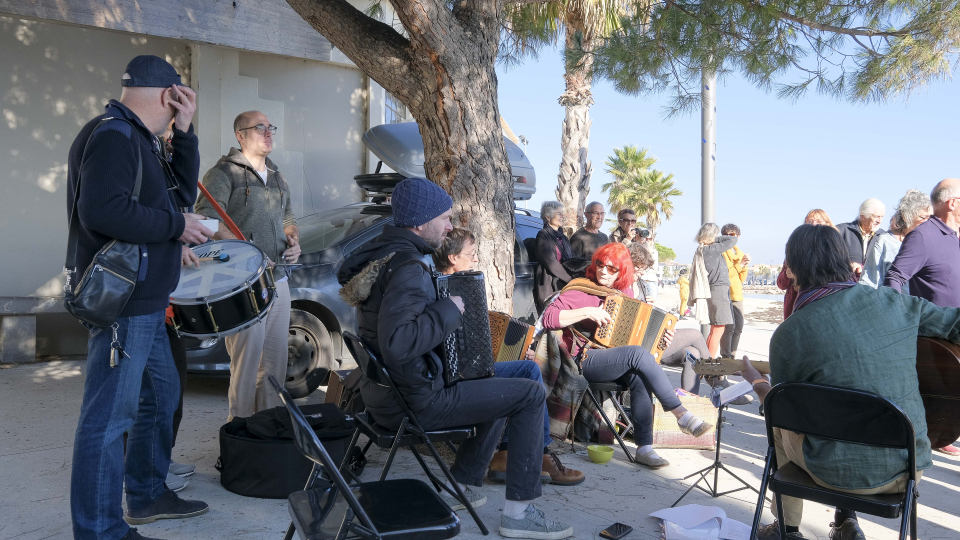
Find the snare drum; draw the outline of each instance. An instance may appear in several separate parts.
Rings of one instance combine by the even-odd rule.
[[[260,321],[266,314],[276,295],[272,272],[267,269],[267,258],[261,250],[251,243],[238,240],[222,240],[207,243],[191,248],[201,260],[199,268],[193,265],[182,267],[178,288],[171,295],[174,327],[181,334],[198,338],[218,338],[237,333]]]

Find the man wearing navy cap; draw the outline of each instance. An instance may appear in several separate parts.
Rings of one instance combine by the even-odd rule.
[[[207,503],[183,500],[164,486],[171,458],[172,418],[179,399],[179,382],[164,324],[164,312],[179,281],[182,243],[203,243],[213,233],[200,224],[201,216],[179,211],[195,203],[199,168],[198,140],[191,124],[196,97],[169,63],[155,56],[137,56],[128,65],[121,79],[123,90],[119,101],[110,100],[105,113],[83,126],[69,152],[67,202],[70,213],[79,184],[77,267],[69,270],[68,286],[75,287],[96,253],[113,239],[140,245],[143,256],[138,280],[113,329],[90,327],[83,399],[74,446],[70,496],[74,539],[133,540],[145,538],[127,525],[194,516],[207,512]],[[163,160],[159,138],[173,120],[173,160],[168,164]],[[131,197],[138,169],[143,170],[139,198]],[[118,344],[115,365],[111,365],[111,352]],[[127,516],[121,505],[125,484]],[[124,455],[123,433],[129,434]]]
[[[473,507],[484,505],[487,497],[468,486],[481,487],[486,468],[498,446],[506,419],[510,443],[506,471],[506,498],[500,524],[500,535],[513,538],[562,539],[573,535],[573,528],[546,518],[542,510],[531,503],[541,495],[541,473],[544,443],[542,426],[546,395],[542,385],[529,379],[492,378],[462,381],[450,387],[444,387],[441,362],[434,349],[462,324],[463,300],[457,297],[438,299],[431,275],[419,261],[430,256],[451,229],[452,199],[441,187],[424,178],[407,178],[397,185],[391,199],[394,223],[385,227],[383,233],[345,260],[338,274],[343,299],[358,308],[359,337],[384,361],[403,397],[427,431],[465,425],[476,425],[476,436],[461,442],[451,472]],[[390,428],[399,428],[404,412],[389,390],[363,378],[360,387],[365,406],[376,422]],[[464,509],[464,504],[443,492],[453,510]]]

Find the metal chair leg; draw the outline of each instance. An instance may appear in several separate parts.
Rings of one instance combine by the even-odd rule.
[[[768,448],[768,453],[765,461],[765,466],[762,475],[758,501],[752,526],[749,540],[755,540],[765,503],[765,496],[772,460],[775,454],[775,448]]]
[[[409,420],[408,418],[404,418],[397,432],[396,436],[381,473],[379,480],[381,482],[385,480],[393,460],[400,445],[400,441],[406,433]]]
[[[612,431],[619,444],[630,462],[635,463],[635,459],[631,454],[625,444],[615,427],[605,413],[601,404],[590,388],[588,386],[587,392],[595,406],[596,406],[606,424]]]
[[[779,493],[775,492],[774,497],[776,503],[777,517],[778,527],[780,538],[786,538],[786,526],[784,521],[782,505],[782,499]]]
[[[472,504],[468,501],[466,496],[459,484],[453,477],[451,472],[444,462],[436,449],[430,440],[425,436],[421,436],[422,439],[429,449],[435,460],[437,462],[445,476],[456,492],[456,496],[464,505],[480,529],[483,535],[489,535],[489,531],[477,513]]]

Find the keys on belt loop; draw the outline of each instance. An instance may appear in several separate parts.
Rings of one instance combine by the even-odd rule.
[[[112,331],[112,338],[110,354],[110,367],[116,367],[118,360],[124,357],[129,358],[131,357],[125,352],[118,340],[118,329],[119,325],[116,321],[111,327]],[[120,356],[116,355],[119,350]]]

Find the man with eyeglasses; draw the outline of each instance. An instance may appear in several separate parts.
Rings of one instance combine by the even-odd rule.
[[[232,148],[204,176],[203,185],[249,240],[266,254],[276,280],[276,298],[266,317],[246,330],[223,339],[231,361],[231,375],[228,395],[229,405],[228,421],[236,417],[248,417],[261,410],[282,406],[277,394],[268,387],[267,376],[272,375],[281,380],[286,379],[288,330],[290,321],[289,264],[295,263],[300,255],[299,232],[291,206],[290,188],[275,164],[267,157],[273,149],[273,135],[277,129],[264,114],[258,111],[248,111],[236,116],[233,127],[240,149]],[[220,218],[209,200],[201,194],[195,212],[214,219]],[[225,226],[221,226],[213,238],[217,240],[236,238]]]
[[[618,211],[618,226],[613,232],[610,237],[612,242],[618,242],[628,246],[632,243],[637,240],[637,218],[633,209],[625,208]]]
[[[909,284],[909,294],[926,299],[940,307],[960,307],[960,219],[960,178],[947,178],[938,183],[931,193],[931,202],[933,206],[933,215],[925,222],[919,225],[905,237],[897,256],[886,275],[883,285],[901,292],[904,285]],[[960,456],[960,450],[953,445],[934,450],[951,455]]]
[[[605,213],[603,206],[600,202],[590,202],[585,209],[585,225],[575,233],[573,235],[570,241],[573,253],[575,257],[580,258],[590,259],[598,248],[610,242],[608,236],[604,233],[600,231],[604,219]]]

